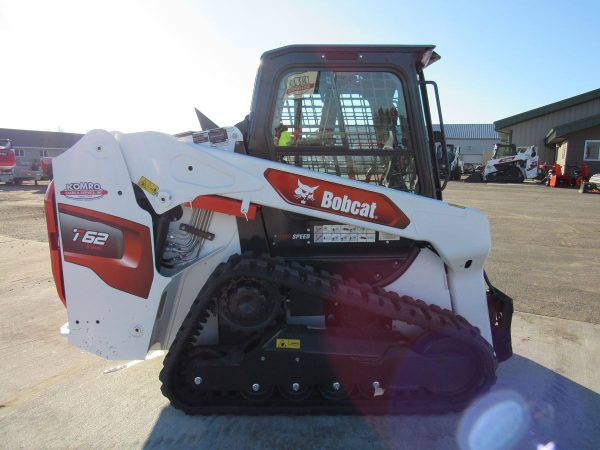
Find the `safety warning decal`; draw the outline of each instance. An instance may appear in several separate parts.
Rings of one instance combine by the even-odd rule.
[[[148,192],[152,195],[156,195],[160,187],[145,177],[141,176],[137,183],[140,187]]]
[[[373,230],[366,228],[352,225],[338,224],[318,225],[314,226],[314,243],[342,243],[371,242],[375,242],[376,232]]]
[[[276,340],[276,348],[285,349],[300,349],[301,347],[301,343],[300,339],[289,339],[279,338],[277,339]]]

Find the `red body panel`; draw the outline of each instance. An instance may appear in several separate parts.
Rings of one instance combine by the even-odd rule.
[[[97,222],[118,229],[122,234],[122,243],[123,253],[119,258],[105,257],[84,252],[67,251],[63,246],[65,261],[90,268],[105,282],[111,287],[144,298],[148,298],[154,275],[152,242],[149,228],[141,224],[114,216],[80,207],[64,204],[58,204],[59,213],[65,213],[71,216],[89,221]],[[63,243],[72,237],[65,236],[63,231]]]
[[[299,175],[274,169],[267,169],[264,174],[267,180],[284,200],[288,203],[308,208],[397,228],[404,229],[410,224],[410,220],[388,197],[383,194],[363,189],[343,185],[319,179]]]
[[[51,267],[53,276],[59,297],[66,307],[66,299],[64,289],[64,284],[60,251],[59,240],[58,222],[56,215],[55,192],[54,183],[50,182],[45,195],[44,203],[47,226],[51,260]]]
[[[14,150],[10,148],[0,148],[0,170],[5,170],[5,171],[13,169],[16,165],[16,156]]]
[[[204,196],[199,196],[189,203],[191,207],[203,209],[217,212],[236,216],[253,220],[255,219],[258,205],[250,204],[247,215],[244,215],[241,211],[242,202],[240,200],[232,199],[215,195],[208,195]]]

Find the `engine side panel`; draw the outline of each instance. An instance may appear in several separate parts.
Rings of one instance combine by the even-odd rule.
[[[156,271],[152,263],[153,237],[151,231],[153,226],[151,214],[138,207],[127,168],[113,135],[102,131],[95,131],[84,136],[79,143],[54,161],[56,212],[59,222],[63,274],[69,324],[69,343],[108,359],[139,359],[144,357],[148,349],[161,293],[170,280]],[[131,236],[117,243],[119,233]],[[67,216],[77,221],[72,228]],[[95,224],[104,229],[94,229]]]

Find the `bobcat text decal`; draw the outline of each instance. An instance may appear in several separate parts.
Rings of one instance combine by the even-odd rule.
[[[288,203],[361,220],[403,229],[409,225],[410,221],[406,215],[386,196],[380,193],[309,177],[299,175],[274,169],[267,169],[264,174],[267,180],[284,200]]]

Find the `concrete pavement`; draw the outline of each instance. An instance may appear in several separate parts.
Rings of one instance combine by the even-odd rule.
[[[600,367],[600,325],[523,313],[515,314],[513,329],[515,356],[500,366],[497,384],[489,395],[475,405],[473,412],[440,416],[334,417],[329,416],[289,417],[189,417],[171,408],[160,393],[158,377],[163,358],[151,360],[129,368],[109,373],[103,372],[121,363],[101,359],[72,347],[57,332],[66,319],[65,310],[57,298],[51,278],[46,244],[0,236],[0,274],[0,292],[4,292],[0,314],[0,378],[0,448],[290,448],[400,448],[455,449],[466,443],[490,446],[490,437],[503,448],[535,448],[539,444],[552,444],[561,449],[595,449],[600,441],[600,378],[596,373]]]

